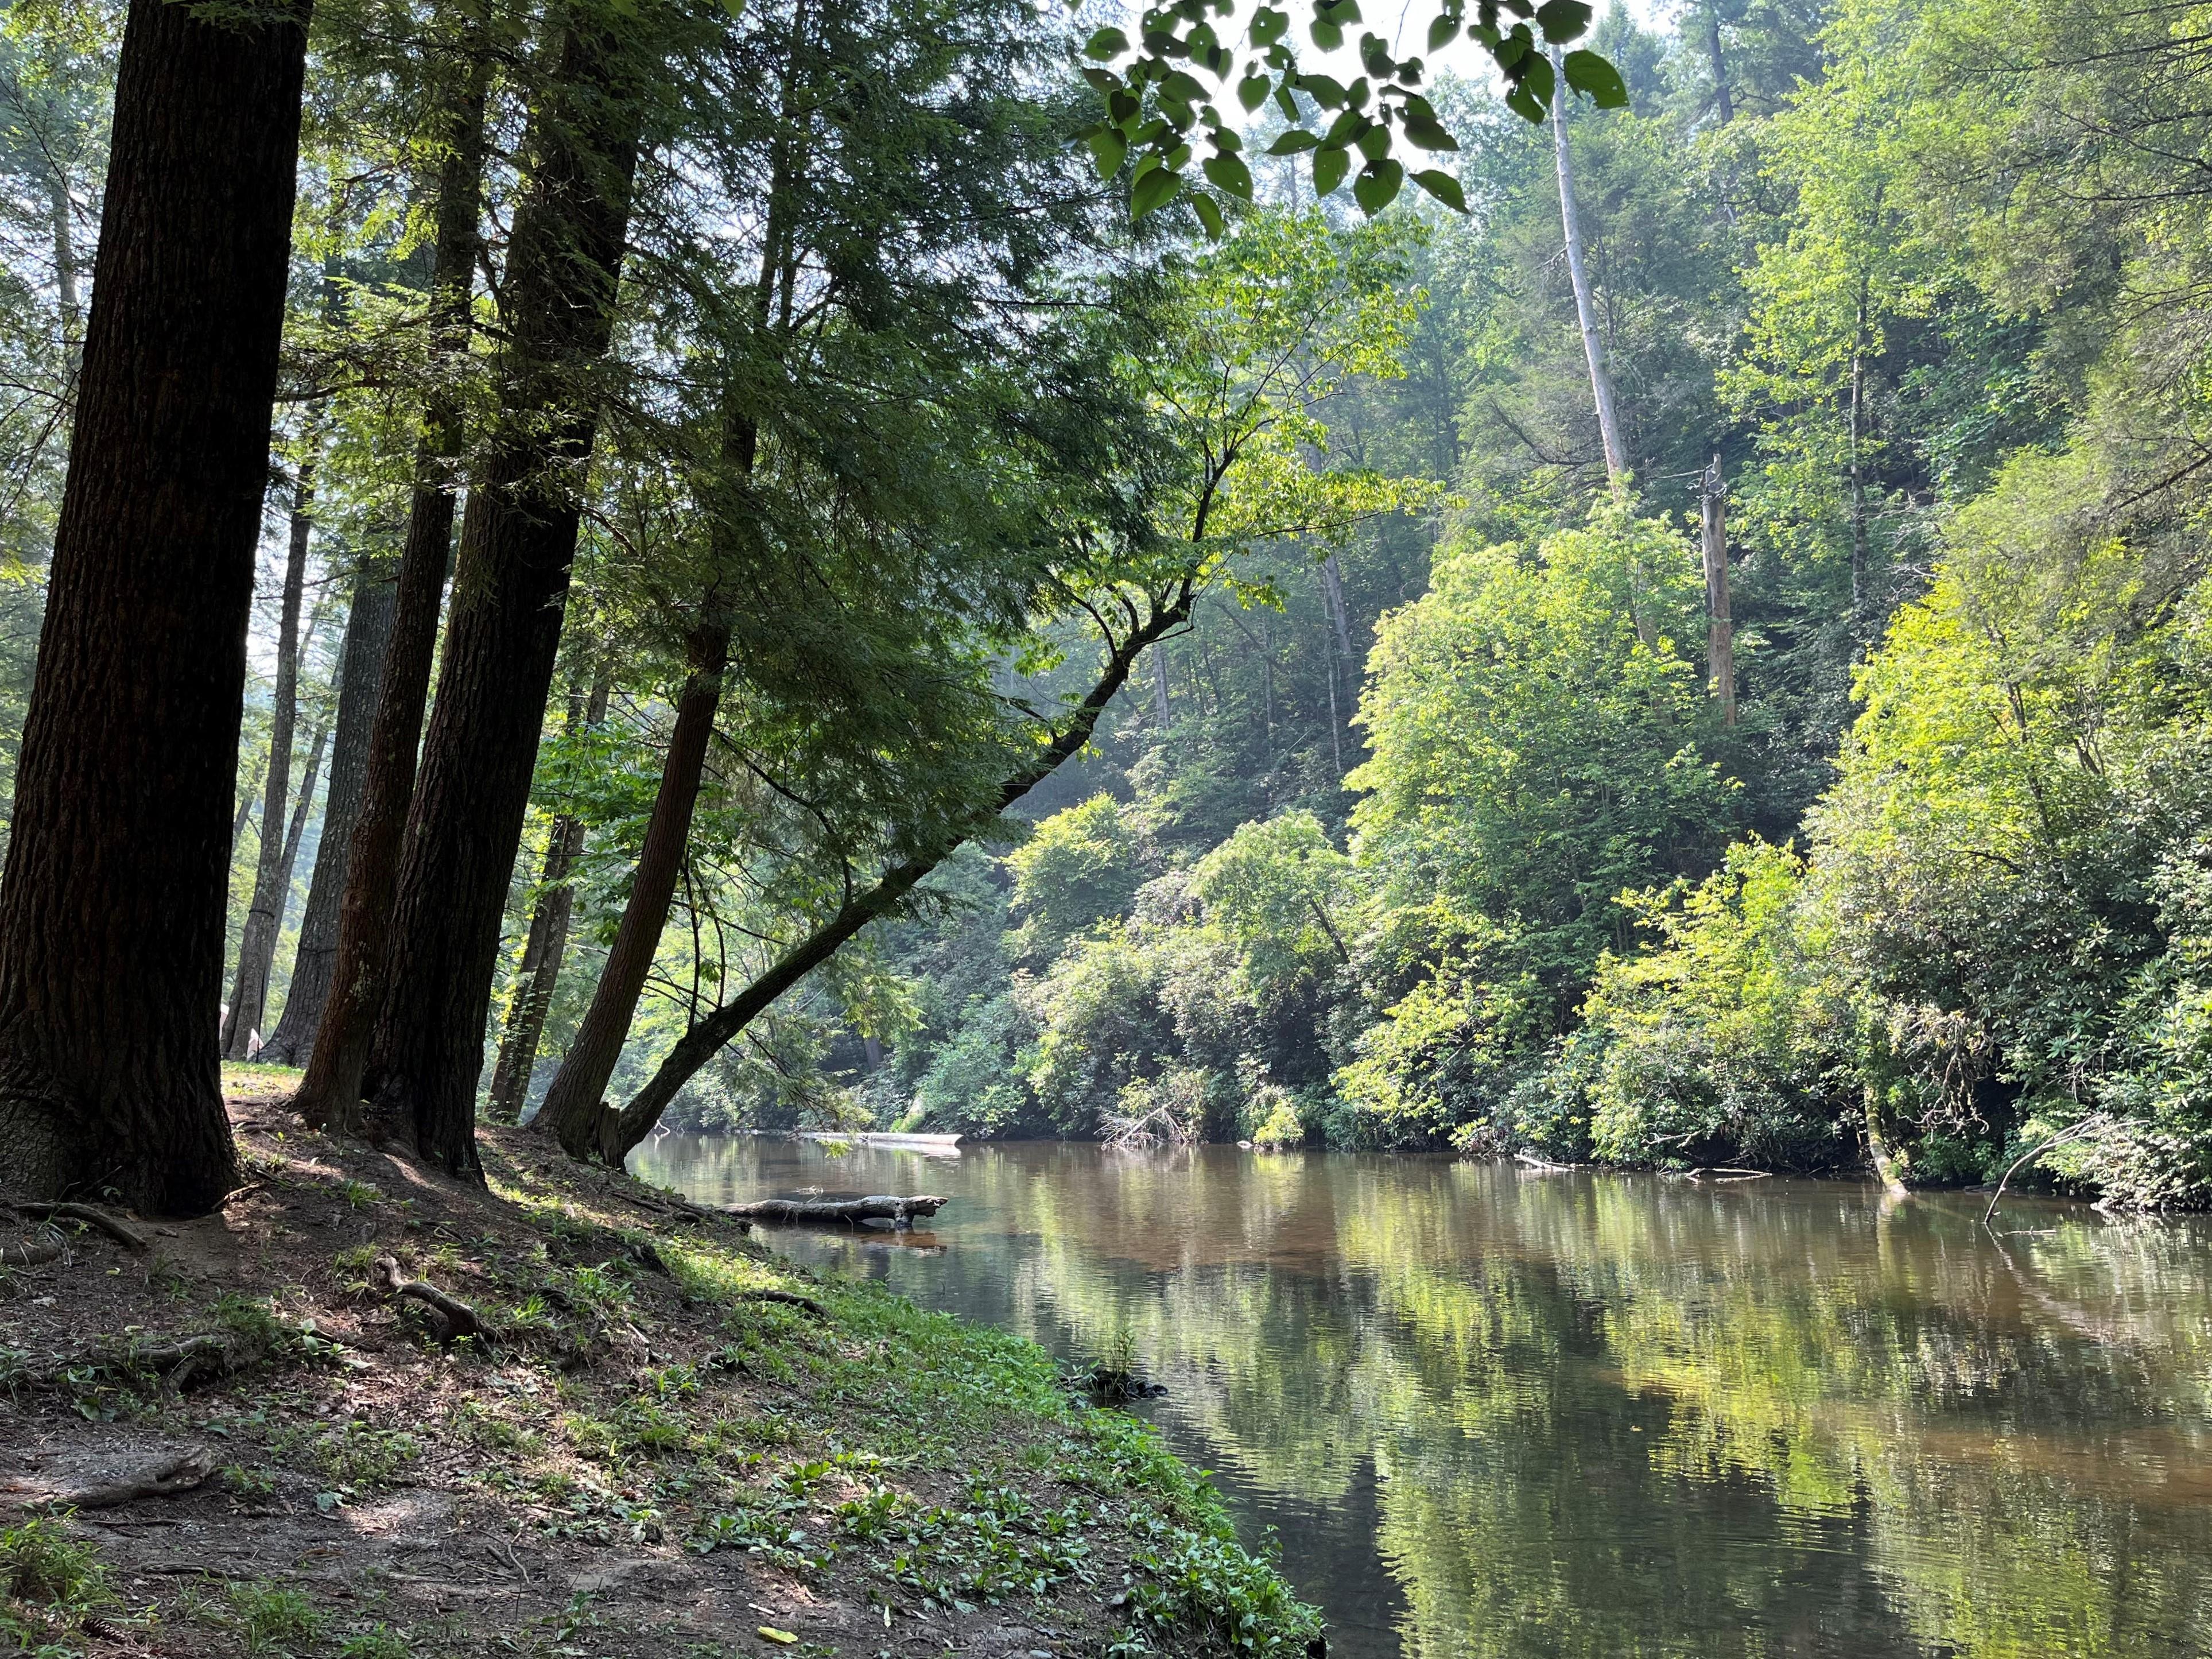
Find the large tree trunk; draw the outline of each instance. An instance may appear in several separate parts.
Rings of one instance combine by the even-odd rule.
[[[1552,125],[1565,246],[1609,482],[1617,487],[1622,483],[1630,464],[1619,421],[1613,388],[1585,262],[1574,186],[1566,113],[1572,95],[1567,85],[1558,48],[1552,52],[1555,86]]]
[[[1715,111],[1717,125],[1727,125],[1733,120],[1734,109],[1724,58],[1717,0],[1706,0],[1704,11],[1707,48],[1714,85]]]
[[[686,641],[689,672],[681,693],[660,783],[621,922],[590,1005],[536,1121],[576,1158],[591,1157],[602,1109],[602,1096],[614,1071],[665,928],[680,875],[722,690],[731,635],[729,624],[714,614],[711,598],[707,615]]]
[[[272,708],[271,740],[261,820],[263,828],[252,891],[242,933],[234,987],[222,1033],[225,1057],[242,1060],[261,1027],[284,894],[289,887],[283,836],[275,832],[285,822],[296,717],[300,647],[299,628],[308,549],[312,536],[313,462],[303,462],[295,482],[287,562],[283,582]]]
[[[426,323],[431,347],[432,388],[425,398],[412,493],[356,818],[348,845],[329,982],[295,1105],[311,1123],[350,1128],[357,1120],[362,1078],[384,994],[392,906],[402,842],[414,790],[418,748],[451,548],[455,504],[453,474],[465,437],[463,404],[447,378],[469,348],[471,296],[477,258],[489,54],[479,48],[460,69],[439,179],[437,226]]]
[[[322,829],[283,1008],[263,1057],[284,1064],[300,1064],[311,1051],[331,979],[336,953],[339,900],[345,883],[348,851],[362,801],[371,734],[393,615],[396,588],[388,563],[381,568],[366,567],[356,578],[339,669],[339,692]]]
[[[251,605],[285,294],[308,4],[289,0],[216,22],[165,0],[132,0],[120,53],[108,180],[70,457],[0,898],[0,1154],[14,1185],[49,1194],[106,1190],[147,1212],[201,1212],[237,1184],[237,1164],[221,1096],[218,1046],[231,816]]]
[[[597,416],[590,381],[610,343],[642,113],[623,78],[622,46],[580,14],[565,21],[545,100],[533,120],[532,177],[514,223],[504,282],[501,418],[471,477],[441,673],[394,901],[386,991],[365,1078],[374,1117],[411,1133],[419,1154],[453,1174],[482,1179],[474,1137],[475,1101],[501,923],[554,668]]]
[[[531,922],[502,1036],[489,1100],[489,1115],[495,1122],[518,1122],[526,1100],[543,1034],[563,963],[574,908],[575,870],[586,834],[580,818],[566,812],[557,815],[550,827]],[[598,676],[587,703],[572,696],[568,720],[596,727],[604,720],[611,690],[611,678],[603,672]]]
[[[601,1112],[593,1135],[592,1154],[617,1168],[653,1130],[678,1092],[717,1054],[778,999],[870,922],[892,913],[910,890],[969,837],[952,836],[928,853],[907,860],[884,873],[872,887],[849,898],[835,915],[787,949],[737,996],[690,1027],[637,1096],[619,1110]],[[1154,601],[1146,621],[1123,640],[1110,642],[1102,674],[1069,721],[1035,759],[1005,780],[991,810],[980,817],[979,824],[992,823],[1087,744],[1101,714],[1127,683],[1143,650],[1188,621],[1197,591],[1193,579]]]

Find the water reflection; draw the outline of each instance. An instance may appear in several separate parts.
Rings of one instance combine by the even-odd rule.
[[[1274,1528],[1293,1580],[1329,1613],[1335,1652],[1443,1659],[1497,1656],[2172,1656],[2212,1651],[2212,1231],[2199,1224],[2117,1222],[2083,1210],[2009,1201],[1995,1238],[1979,1226],[1979,1200],[1890,1200],[1852,1184],[1765,1182],[1715,1187],[1658,1177],[1525,1172],[1506,1164],[1404,1157],[1195,1152],[1132,1155],[1058,1143],[982,1146],[954,1163],[876,1148],[832,1159],[813,1144],[669,1136],[641,1149],[635,1168],[708,1200],[734,1200],[807,1188],[951,1193],[927,1252],[876,1239],[778,1232],[778,1249],[891,1283],[923,1303],[1012,1327],[1067,1357],[1096,1355],[1123,1328],[1171,1392],[1152,1412],[1183,1455],[1215,1471],[1251,1538]]]

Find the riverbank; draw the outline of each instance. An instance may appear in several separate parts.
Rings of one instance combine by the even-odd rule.
[[[136,1227],[147,1249],[69,1223],[62,1256],[0,1273],[0,1632],[35,1652],[358,1659],[531,1654],[572,1659],[720,1659],[721,1656],[1305,1654],[1319,1627],[1271,1567],[1239,1548],[1215,1495],[1131,1419],[1073,1401],[1045,1353],[1016,1336],[921,1310],[885,1289],[782,1260],[731,1222],[625,1176],[578,1168],[520,1130],[483,1132],[489,1191],[460,1187],[389,1156],[310,1133],[284,1109],[285,1075],[249,1067],[226,1079],[248,1183],[214,1217]],[[392,1296],[380,1258],[467,1309],[450,1318],[422,1296]],[[9,1225],[0,1243],[40,1241],[27,1225]]]

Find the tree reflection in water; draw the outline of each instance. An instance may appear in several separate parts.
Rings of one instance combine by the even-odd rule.
[[[1331,1613],[1333,1652],[1417,1656],[1735,1655],[2169,1656],[2204,1652],[2212,1621],[2212,1235],[2202,1223],[2113,1222],[2084,1209],[2009,1200],[1993,1237],[1967,1198],[1889,1200],[1860,1185],[1526,1172],[1505,1164],[1412,1157],[1197,1150],[1135,1154],[1050,1142],[980,1147],[953,1162],[872,1148],[832,1161],[811,1144],[668,1135],[640,1152],[634,1168],[708,1201],[805,1188],[951,1192],[933,1255],[832,1236],[777,1233],[777,1249],[895,1284],[923,1303],[1013,1327],[1070,1358],[1097,1354],[1122,1329],[1171,1393],[1150,1411],[1182,1453],[1216,1471],[1252,1535],[1275,1527],[1292,1577]]]

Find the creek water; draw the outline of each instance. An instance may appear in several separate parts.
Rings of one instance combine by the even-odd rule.
[[[1098,1356],[1124,1337],[1170,1394],[1145,1408],[1181,1455],[1213,1471],[1248,1545],[1275,1545],[1289,1577],[1328,1616],[1332,1654],[1443,1659],[1498,1656],[2157,1656],[2212,1654],[2212,1228],[2199,1221],[2116,1220],[2081,1207],[2009,1197],[1990,1231],[1969,1195],[1889,1198],[1863,1184],[1527,1170],[1508,1164],[1401,1155],[1257,1154],[1220,1146],[1137,1154],[1061,1142],[983,1145],[951,1158],[870,1148],[834,1158],[818,1143],[667,1134],[639,1149],[637,1172],[710,1202],[803,1193],[934,1192],[953,1198],[932,1231],[898,1238],[775,1230],[773,1247],[821,1267],[887,1282],[921,1304],[1015,1329],[1067,1359]]]

